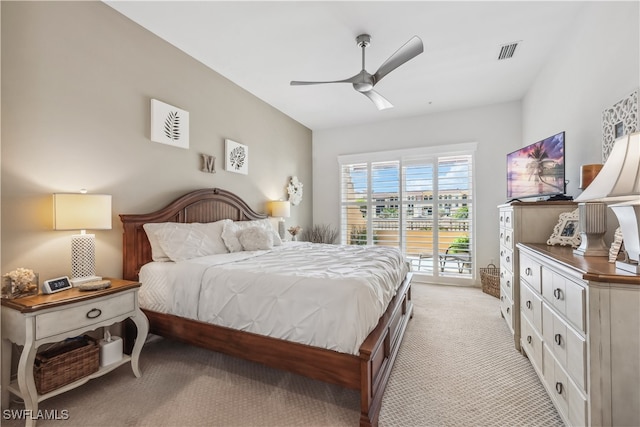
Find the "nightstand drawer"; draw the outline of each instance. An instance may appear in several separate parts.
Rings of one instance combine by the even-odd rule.
[[[87,327],[105,320],[130,313],[135,310],[135,292],[127,292],[109,297],[102,298],[71,306],[63,311],[58,310],[51,312],[36,315],[36,340],[59,334],[81,328],[87,329]]]

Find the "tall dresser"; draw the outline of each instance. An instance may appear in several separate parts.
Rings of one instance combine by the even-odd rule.
[[[577,208],[577,204],[570,201],[541,202],[512,202],[498,206],[499,211],[500,267],[500,303],[501,313],[513,335],[515,348],[520,350],[520,278],[518,273],[520,269],[520,259],[515,245],[520,242],[539,243],[545,243],[551,235],[561,213],[573,211]]]
[[[617,271],[614,264],[608,263],[607,257],[583,257],[574,255],[571,248],[524,243],[518,245],[520,264],[522,352],[526,354],[565,423],[569,426],[640,426],[640,275]]]

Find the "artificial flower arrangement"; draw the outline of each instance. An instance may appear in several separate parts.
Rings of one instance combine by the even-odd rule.
[[[292,235],[292,240],[296,241],[295,240],[298,238],[296,237],[302,230],[302,228],[298,225],[296,225],[288,228],[288,232]]]
[[[30,269],[24,268],[18,268],[2,276],[2,298],[19,298],[25,296],[34,295],[38,293],[38,275]]]

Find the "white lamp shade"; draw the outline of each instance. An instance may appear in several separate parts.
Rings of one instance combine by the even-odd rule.
[[[606,162],[599,173],[582,194],[574,200],[578,202],[593,201],[619,202],[638,199],[640,192],[640,131],[620,138],[616,141]]]
[[[290,214],[290,202],[286,201],[272,201],[271,204],[271,213],[273,217],[289,218]]]
[[[91,194],[74,193],[68,194],[59,193],[53,195],[54,219],[54,229],[59,230],[93,230],[112,229],[111,195]]]

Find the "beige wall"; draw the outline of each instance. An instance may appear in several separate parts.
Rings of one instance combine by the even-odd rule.
[[[18,267],[29,267],[39,272],[41,279],[70,274],[70,231],[52,231],[51,194],[55,192],[76,192],[83,187],[93,193],[113,194],[113,230],[97,232],[97,274],[118,277],[121,273],[122,230],[118,214],[151,212],[187,191],[200,188],[219,187],[238,193],[257,211],[267,212],[267,200],[284,198],[289,177],[296,174],[305,185],[306,198],[293,211],[286,224],[300,224],[303,228],[311,224],[311,131],[137,25],[100,2],[1,2],[2,88],[1,196],[2,234],[2,274]],[[190,150],[151,142],[149,138],[150,102],[152,97],[190,112]],[[249,176],[224,171],[224,138],[229,138],[249,146]],[[216,174],[201,173],[201,152],[216,156]]]

